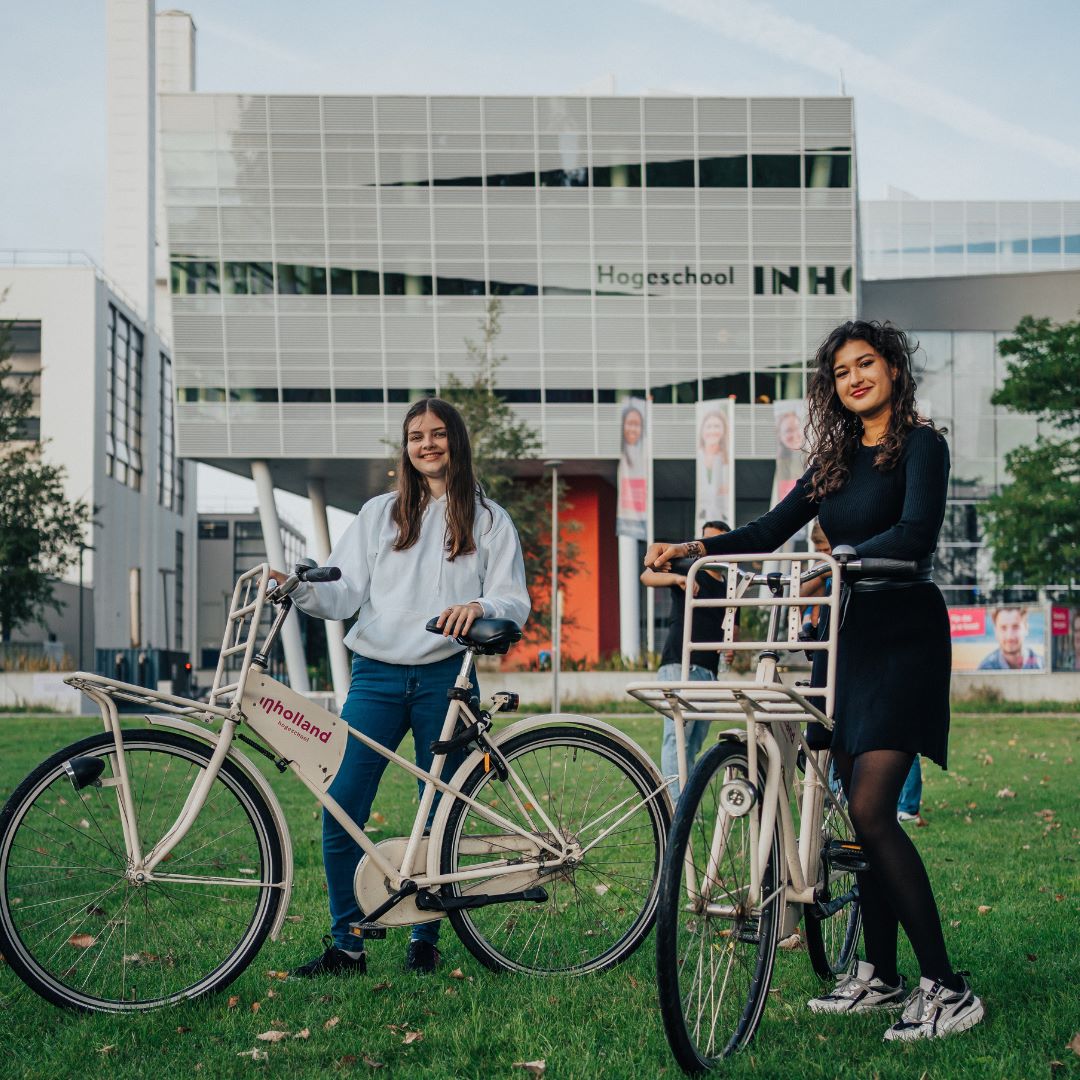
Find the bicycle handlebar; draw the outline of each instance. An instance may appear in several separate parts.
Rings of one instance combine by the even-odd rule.
[[[839,548],[832,553],[843,572],[855,576],[899,577],[912,576],[919,571],[919,563],[915,561],[873,557],[855,558],[853,549]],[[685,576],[698,559],[688,557],[670,560],[669,572]],[[806,583],[831,572],[831,568],[826,562],[801,574],[800,583]],[[736,574],[756,585],[768,585],[770,575],[737,569]],[[723,561],[723,556],[717,556],[717,561]]]
[[[266,599],[272,603],[279,603],[287,597],[301,582],[316,583],[335,581],[341,579],[341,571],[339,567],[318,567],[313,560],[306,559],[295,564],[293,573],[283,582],[267,592]]]

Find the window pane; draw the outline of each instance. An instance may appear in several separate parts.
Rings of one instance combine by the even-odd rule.
[[[694,166],[693,160],[680,160],[669,162],[651,162],[646,164],[646,182],[648,187],[691,188],[695,187]]]
[[[382,388],[337,388],[334,393],[336,403],[381,403],[384,398]]]
[[[807,188],[849,188],[851,184],[851,159],[849,155],[806,155],[805,162],[806,175],[805,182]]]
[[[534,171],[513,173],[489,175],[486,180],[489,187],[534,187],[536,182],[536,177]]]
[[[699,185],[703,188],[747,188],[747,155],[731,156],[706,158],[699,161]]]
[[[283,388],[282,393],[282,401],[286,403],[329,403],[331,399],[330,388]]]
[[[641,186],[641,164],[620,164],[611,166],[594,167],[592,171],[593,187],[636,188]]]
[[[768,155],[754,154],[752,160],[753,187],[774,188],[800,188],[800,157],[796,155]]]
[[[285,264],[279,264],[278,269],[278,290],[279,294],[304,295],[325,295],[327,287],[325,268]]]
[[[250,403],[276,403],[278,399],[278,392],[276,388],[238,388],[229,390],[229,400],[233,402]]]
[[[539,174],[539,180],[540,186],[551,187],[588,187],[588,170],[583,167],[568,170],[558,169],[543,171]]]

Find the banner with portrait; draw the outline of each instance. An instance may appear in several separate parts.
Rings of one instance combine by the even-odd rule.
[[[697,402],[696,408],[696,466],[695,535],[700,535],[707,521],[721,520],[734,527],[735,517],[734,401],[730,398]]]
[[[787,399],[773,402],[773,412],[776,444],[775,457],[775,468],[770,505],[774,506],[788,495],[806,468],[805,436],[804,431],[806,420],[806,403],[804,399]],[[787,541],[779,550],[786,551],[807,549],[807,530],[805,526]]]
[[[647,432],[647,404],[644,399],[631,397],[623,400],[621,415],[621,443],[617,479],[616,534],[642,540],[647,539],[649,487],[649,462]]]
[[[1080,672],[1080,607],[1054,605],[1051,610],[1051,626],[1052,670],[1057,671],[1071,671]]]
[[[1048,655],[1047,614],[1044,606],[1025,604],[970,607],[951,607],[949,611],[952,646],[952,671],[960,673],[1006,671],[1037,673],[1048,670]]]

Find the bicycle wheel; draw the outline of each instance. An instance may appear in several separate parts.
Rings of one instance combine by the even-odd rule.
[[[756,1031],[767,997],[784,910],[783,882],[777,879],[780,862],[779,830],[774,828],[758,896],[750,895],[751,844],[750,821],[759,810],[732,817],[723,807],[720,793],[727,783],[750,781],[746,750],[740,743],[720,742],[699,760],[677,805],[662,873],[657,922],[657,971],[660,1007],[668,1042],[680,1067],[687,1073],[701,1072],[749,1042]],[[686,880],[688,866],[698,897],[690,898]]]
[[[548,892],[547,902],[514,902],[449,912],[450,922],[469,951],[487,968],[538,974],[579,974],[603,970],[629,957],[649,932],[655,917],[659,872],[670,822],[666,797],[649,798],[656,790],[648,771],[638,759],[608,736],[589,728],[553,727],[523,732],[500,747],[513,773],[506,784],[479,765],[462,784],[462,793],[497,812],[526,831],[554,839],[530,804],[512,784],[515,775],[525,784],[563,840],[582,846],[575,863],[547,873],[537,869],[507,877],[483,877],[442,886],[444,897],[542,887]],[[535,857],[513,833],[498,834],[496,827],[465,802],[457,800],[450,811],[440,851],[442,872],[450,874],[486,865]]]
[[[224,988],[250,963],[268,933],[280,904],[283,863],[280,837],[264,797],[233,763],[226,760],[191,831],[155,871],[155,879],[139,886],[127,877],[128,859],[119,815],[118,788],[106,782],[117,775],[113,736],[103,733],[67,747],[42,763],[21,783],[0,813],[0,952],[26,985],[54,1004],[83,1010],[140,1012]],[[211,749],[199,742],[167,731],[128,731],[123,739],[140,839],[145,850],[169,828],[210,757]],[[76,790],[63,766],[74,757],[96,757],[105,762],[100,784]]]
[[[822,897],[818,903],[805,905],[805,934],[808,955],[815,972],[823,979],[835,978],[849,970],[855,957],[861,925],[861,911],[856,876],[852,871],[829,867]],[[827,797],[824,802],[821,828],[823,852],[833,840],[852,841],[854,836],[845,817]],[[822,753],[819,762],[841,807],[846,807],[846,799],[838,781],[834,782],[828,753]]]

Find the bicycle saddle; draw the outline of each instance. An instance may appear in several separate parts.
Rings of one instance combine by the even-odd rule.
[[[509,619],[481,618],[474,621],[468,634],[455,637],[457,642],[484,654],[505,653],[511,645],[520,640],[522,635],[521,627]],[[426,625],[426,630],[441,635],[442,631],[437,625],[437,617],[433,617]]]

